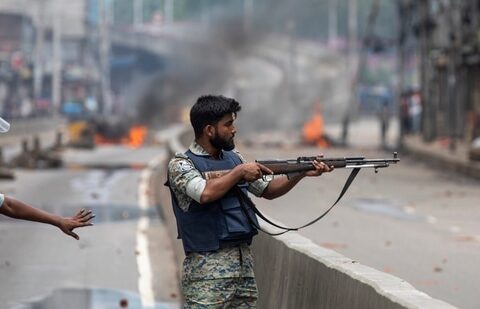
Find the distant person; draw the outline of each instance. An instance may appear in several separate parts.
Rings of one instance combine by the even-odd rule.
[[[422,112],[421,97],[419,91],[414,91],[409,100],[409,112],[411,129],[411,133],[415,134],[420,132],[421,126],[421,118]]]
[[[179,236],[182,241],[186,257],[183,263],[182,288],[186,303],[184,308],[256,308],[258,293],[253,268],[253,258],[250,246],[253,238],[257,233],[258,222],[252,210],[242,208],[243,200],[238,190],[268,199],[274,199],[287,193],[302,179],[307,176],[318,176],[333,169],[323,163],[314,161],[315,170],[307,171],[288,177],[282,176],[276,177],[270,182],[264,181],[261,175],[273,173],[268,168],[256,162],[246,163],[239,153],[234,150],[236,129],[234,123],[241,108],[236,100],[220,96],[201,96],[190,110],[190,120],[196,137],[186,153],[177,153],[168,164],[168,185],[171,191],[172,203],[176,219]],[[214,179],[205,179],[201,172],[227,170],[226,174]]]
[[[73,232],[74,229],[82,227],[94,225],[89,221],[95,217],[91,210],[87,211],[84,209],[80,210],[74,217],[61,217],[33,207],[23,202],[10,197],[5,196],[4,194],[0,193],[0,214],[2,214],[12,218],[50,224],[57,227],[66,234],[78,240],[79,236]],[[4,133],[8,131],[10,127],[9,123],[0,117],[0,133]]]
[[[403,92],[401,95],[399,105],[400,120],[400,124],[401,134],[403,135],[407,135],[411,133],[411,120],[410,116],[409,99],[410,94],[407,92]]]
[[[380,130],[381,138],[380,142],[383,149],[387,148],[387,136],[390,123],[391,114],[389,100],[386,98],[381,98],[378,112],[378,116],[380,124]]]
[[[308,145],[312,145],[321,148],[326,148],[331,146],[334,144],[332,139],[328,137],[325,131],[325,127],[322,112],[322,107],[321,103],[317,101],[313,107],[313,112],[311,117],[304,125],[302,129],[302,133],[303,143]]]

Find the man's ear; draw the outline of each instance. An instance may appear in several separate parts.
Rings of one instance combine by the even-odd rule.
[[[213,137],[215,133],[215,126],[211,125],[207,125],[204,127],[204,131],[203,131],[205,136],[209,137]]]

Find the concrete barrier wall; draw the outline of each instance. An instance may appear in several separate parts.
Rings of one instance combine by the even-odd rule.
[[[260,295],[258,308],[409,308],[455,308],[445,302],[434,299],[424,293],[417,290],[404,280],[363,265],[333,251],[321,247],[297,233],[292,233],[274,237],[262,233],[255,238],[253,245],[253,251],[255,255],[255,270]],[[264,229],[274,232],[271,227],[263,225]]]
[[[167,176],[167,170],[166,170],[169,159],[173,157],[176,152],[183,152],[187,149],[180,141],[184,135],[189,134],[185,127],[185,129],[180,131],[178,135],[172,136],[167,140],[167,144],[168,154],[165,162],[161,162],[152,176],[152,187],[157,189],[154,191],[155,197],[155,202],[161,215],[164,220],[168,230],[171,241],[178,263],[179,277],[181,272],[183,259],[185,257],[181,241],[177,239],[177,231],[176,222],[171,203],[170,193],[168,188],[164,186]]]
[[[292,232],[275,238],[261,232],[255,239],[252,246],[255,258],[255,271],[260,295],[258,308],[360,308],[377,308],[381,309],[398,308],[428,308],[437,309],[456,308],[446,303],[432,298],[426,294],[417,290],[404,280],[360,264],[334,251],[323,248],[297,233]],[[156,180],[158,190],[156,194],[157,200],[169,229],[175,248],[180,265],[184,255],[180,240],[176,240],[176,224],[171,206],[169,193],[164,186],[166,161],[161,169],[160,167]],[[178,137],[172,137],[168,144],[170,157],[176,152],[185,151],[186,147],[184,143],[192,138],[187,127]],[[262,225],[264,229],[272,232],[276,231],[269,226]]]

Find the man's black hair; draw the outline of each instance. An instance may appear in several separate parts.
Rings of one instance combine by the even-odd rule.
[[[235,115],[241,110],[241,106],[235,99],[229,98],[219,95],[220,96],[210,95],[199,96],[196,102],[192,107],[190,111],[190,121],[194,130],[196,139],[202,135],[204,127],[208,125],[215,125],[223,117],[228,114],[234,113]]]

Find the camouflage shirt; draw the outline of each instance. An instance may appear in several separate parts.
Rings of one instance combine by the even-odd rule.
[[[183,280],[204,280],[224,278],[249,277],[254,278],[253,267],[253,257],[249,246],[245,244],[237,247],[223,248],[216,251],[196,253],[188,253],[184,261],[183,268]],[[194,166],[193,162],[183,153],[177,153],[173,159],[169,162],[168,169],[168,178],[171,188],[177,199],[180,208],[184,211],[188,211],[190,203],[194,199],[198,199],[203,190],[202,185],[203,178],[201,174]],[[249,184],[248,191],[257,196],[261,196],[268,184],[269,183],[262,180],[258,180]],[[197,155],[209,155],[202,147],[194,141],[189,148],[191,152]],[[198,181],[199,190],[191,189],[187,189],[191,183]],[[243,163],[245,161],[242,156],[237,152]],[[195,193],[191,192],[199,191]]]
[[[183,153],[176,153],[175,157],[170,160],[168,167],[168,179],[171,187],[177,199],[179,207],[184,211],[188,211],[189,205],[194,198],[199,203],[199,198],[203,190],[202,183],[205,184],[201,174],[194,166],[193,162]],[[261,196],[263,192],[268,185],[268,183],[260,179],[249,184],[248,191],[258,197]],[[194,141],[189,148],[192,153],[203,156],[209,156],[209,154],[199,145]],[[188,190],[191,183],[195,183],[200,188],[191,188]],[[240,154],[240,153],[236,151],[242,162],[246,162]]]

